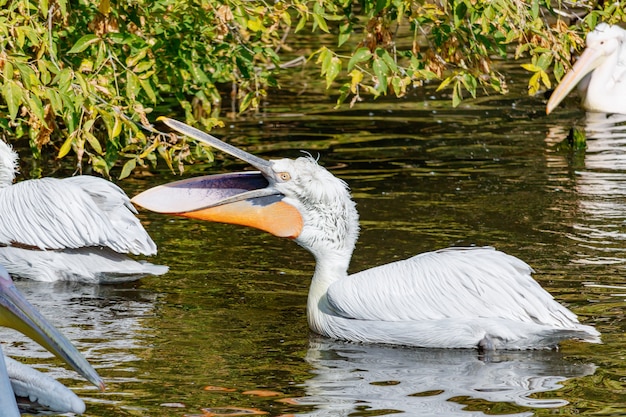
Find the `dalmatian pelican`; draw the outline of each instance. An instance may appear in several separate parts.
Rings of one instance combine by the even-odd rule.
[[[18,165],[18,154],[5,142],[0,139],[0,262],[12,275],[43,281],[68,280],[72,281],[99,282],[134,280],[147,275],[159,275],[168,271],[167,267],[135,260],[125,254],[150,256],[156,254],[156,245],[135,216],[136,212],[125,193],[114,184],[101,178],[84,175],[61,179],[49,178],[14,182]]]
[[[104,383],[97,373],[67,338],[58,331],[30,304],[16,288],[7,271],[0,265],[0,325],[13,328],[28,336],[54,354],[63,360],[84,377],[102,390],[104,390]],[[23,398],[44,408],[49,412],[82,414],[85,410],[85,404],[74,393],[54,379],[12,359],[0,354],[0,406],[3,410],[0,414],[4,417],[11,417],[20,416],[20,412],[15,397]]]
[[[513,350],[553,348],[564,339],[577,339],[594,343],[600,343],[599,334],[592,326],[581,324],[572,312],[560,304],[531,277],[532,269],[523,261],[489,247],[451,248],[421,254],[412,258],[380,266],[351,275],[347,271],[359,232],[358,214],[346,183],[333,175],[310,157],[266,161],[176,120],[160,118],[171,128],[247,162],[260,171],[206,176],[188,179],[152,188],[134,197],[132,202],[152,211],[211,221],[252,226],[295,241],[314,255],[316,265],[308,296],[307,313],[310,329],[329,338],[349,341],[437,348],[476,348],[482,350],[508,349]]]
[[[549,115],[577,84],[583,97],[582,104],[587,111],[606,113],[626,113],[626,31],[618,26],[599,23],[593,32],[588,33],[586,40],[587,47],[568,73],[563,78],[552,94],[547,104],[546,111]]]

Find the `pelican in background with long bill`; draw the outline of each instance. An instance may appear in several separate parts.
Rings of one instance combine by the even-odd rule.
[[[160,118],[171,128],[247,162],[260,171],[206,176],[184,180],[152,188],[134,197],[131,201],[150,210],[198,219],[251,226],[294,240],[314,255],[316,263],[308,297],[307,314],[310,328],[321,335],[347,341],[441,348],[516,349],[554,348],[561,340],[572,338],[594,343],[600,342],[598,332],[591,326],[580,324],[575,315],[559,303],[531,277],[531,268],[521,260],[488,247],[443,249],[349,275],[347,271],[359,232],[358,213],[345,182],[337,178],[310,157],[266,161],[176,120]]]
[[[133,259],[125,254],[152,256],[156,254],[156,245],[135,216],[136,211],[123,190],[111,182],[94,176],[82,175],[62,179],[48,178],[29,180],[14,183],[18,165],[18,154],[0,138],[0,262],[12,275],[43,281],[55,281],[60,280],[89,282],[94,283],[135,280],[148,275],[161,275],[168,271],[167,267]]]
[[[16,329],[29,337],[66,362],[79,373],[96,386],[104,391],[104,383],[95,370],[65,336],[58,331],[29,303],[17,289],[6,270],[0,265],[0,325]],[[25,398],[31,403],[35,403],[49,411],[57,413],[73,413],[80,414],[85,411],[85,404],[74,393],[52,378],[16,361],[4,356],[0,352],[0,414],[4,417],[12,417],[21,416],[16,401],[16,397]]]
[[[553,92],[547,104],[546,111],[549,115],[577,84],[582,97],[582,106],[588,111],[604,113],[617,113],[626,114],[626,31],[618,26],[601,23],[585,37],[587,47],[573,66]]]

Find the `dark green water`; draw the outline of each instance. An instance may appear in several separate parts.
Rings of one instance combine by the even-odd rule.
[[[139,215],[159,247],[159,255],[151,261],[171,266],[167,275],[117,287],[18,282],[29,298],[78,345],[107,382],[108,390],[100,394],[32,343],[11,343],[5,351],[54,374],[86,400],[88,417],[237,415],[375,416],[402,413],[418,416],[469,415],[618,415],[626,413],[626,348],[623,290],[599,288],[584,284],[625,285],[626,195],[626,135],[618,131],[606,138],[595,132],[586,152],[563,151],[556,145],[566,137],[572,125],[585,126],[584,114],[572,100],[547,118],[541,98],[527,98],[521,90],[505,97],[487,97],[451,109],[448,101],[429,88],[406,99],[369,101],[351,109],[331,110],[334,99],[296,84],[269,97],[265,113],[229,122],[213,134],[264,158],[297,157],[302,149],[320,157],[320,162],[350,185],[361,216],[362,233],[350,269],[356,271],[447,246],[464,244],[491,245],[527,261],[536,271],[535,278],[561,302],[603,333],[603,345],[568,343],[558,352],[505,353],[483,358],[472,351],[422,350],[341,344],[309,335],[305,314],[306,295],[314,266],[312,257],[295,244],[252,229],[180,219],[144,212]],[[127,180],[120,184],[130,195],[175,178],[167,172]],[[216,165],[190,167],[185,176],[245,169],[241,163],[218,153]]]

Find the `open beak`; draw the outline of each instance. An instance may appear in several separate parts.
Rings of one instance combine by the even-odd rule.
[[[149,189],[132,198],[133,203],[152,211],[197,219],[255,227],[281,237],[295,238],[300,234],[303,223],[301,215],[295,207],[283,201],[284,195],[276,189],[272,163],[228,144],[208,134],[176,120],[159,117],[167,126],[187,136],[221,150],[246,162],[260,171],[243,172],[203,176],[174,182]]]
[[[29,337],[66,362],[75,370],[101,390],[105,389],[104,382],[93,368],[69,340],[48,322],[24,297],[16,288],[7,271],[0,265],[0,325],[13,328]]]
[[[550,114],[558,105],[585,76],[591,72],[602,63],[602,59],[604,55],[602,50],[588,47],[582,54],[573,66],[571,70],[565,75],[557,87],[553,92],[548,101],[546,108],[546,114]]]

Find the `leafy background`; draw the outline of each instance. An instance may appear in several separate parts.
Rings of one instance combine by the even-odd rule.
[[[352,106],[388,93],[399,97],[429,81],[439,83],[439,90],[450,90],[453,107],[464,99],[482,94],[507,93],[506,75],[498,71],[499,62],[516,59],[529,72],[528,91],[531,95],[552,87],[553,79],[559,80],[568,69],[574,53],[584,48],[584,35],[602,20],[612,24],[626,21],[626,2],[563,2],[507,0],[484,1],[472,0],[426,1],[396,0],[327,1],[293,0],[272,2],[252,1],[167,0],[141,1],[0,0],[0,122],[5,140],[12,141],[27,137],[35,157],[46,147],[52,148],[58,158],[74,157],[80,170],[85,163],[104,176],[126,177],[137,167],[155,166],[160,159],[175,172],[183,172],[185,163],[195,159],[212,159],[209,150],[155,130],[150,123],[155,108],[166,104],[189,122],[208,130],[222,124],[220,117],[224,99],[231,100],[235,115],[256,110],[265,96],[280,87],[276,75],[298,64],[316,65],[327,87],[337,94],[336,106]],[[329,34],[320,40],[321,47],[308,56],[297,56],[291,46],[299,37]]]

